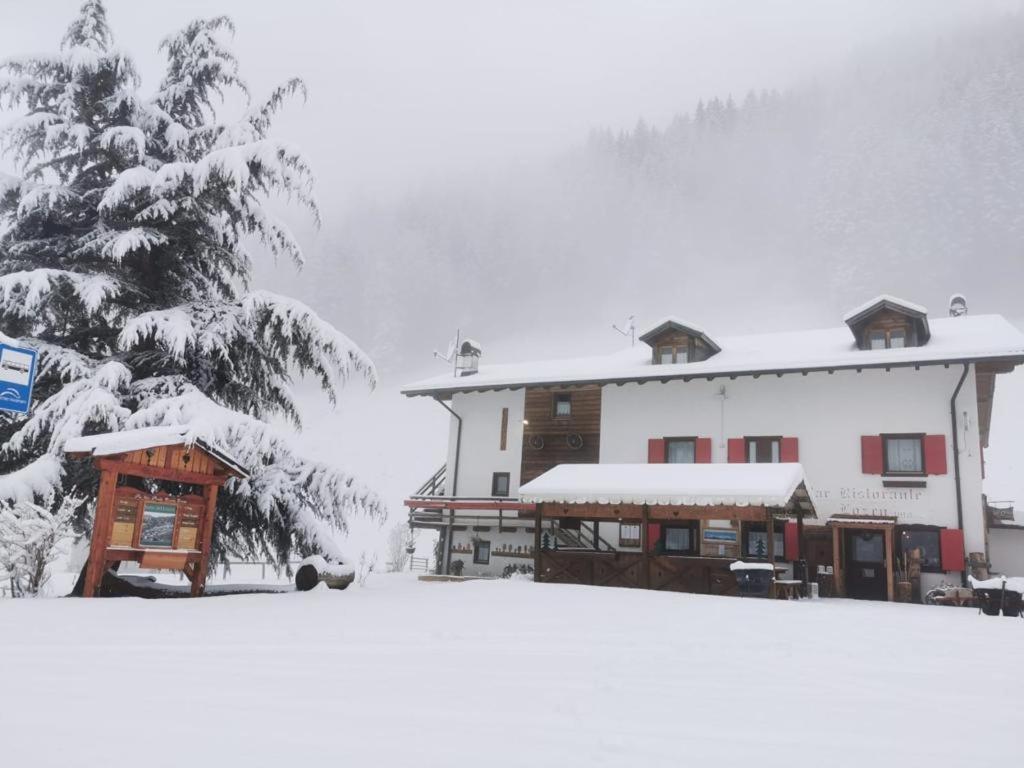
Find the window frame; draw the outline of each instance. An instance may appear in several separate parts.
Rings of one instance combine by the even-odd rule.
[[[695,359],[696,349],[695,339],[691,338],[684,344],[674,343],[657,344],[654,348],[654,364],[685,364]]]
[[[642,543],[641,522],[619,522],[619,546],[637,548],[641,547]],[[626,527],[635,528],[637,534],[635,538],[627,538],[623,536],[623,529]]]
[[[568,419],[572,417],[572,394],[567,392],[557,392],[553,394],[552,405],[552,418],[557,419]],[[563,403],[567,404],[568,408],[568,413],[559,413],[559,405]]]
[[[882,443],[882,475],[886,477],[927,477],[924,443],[925,433],[884,433],[880,435]],[[889,459],[888,442],[890,440],[915,440],[919,442],[920,470],[908,471],[892,470],[889,466]]]
[[[688,463],[696,463],[696,444],[697,438],[694,436],[686,436],[684,437],[663,437],[665,457],[664,455],[665,463],[687,463],[685,462],[669,462],[669,456],[670,452],[669,443],[688,443],[692,444],[693,461]]]
[[[744,436],[745,459],[745,463],[781,463],[781,436]],[[769,452],[778,455],[778,461],[761,462],[759,461],[750,462],[750,450],[752,445],[756,446],[761,443],[770,443]],[[758,453],[755,449],[755,458]],[[774,451],[771,449],[774,445]]]
[[[911,533],[925,533],[934,534],[938,564],[934,566],[926,566],[922,560],[921,573],[930,573],[941,574],[946,572],[942,569],[941,536],[942,526],[938,526],[923,524],[909,524],[907,525],[897,526],[896,533],[897,540],[896,547],[898,556],[905,556],[906,552],[904,548],[904,535]]]
[[[511,483],[510,482],[510,472],[493,472],[492,474],[491,497],[509,498],[510,494]],[[504,479],[505,483],[505,493],[498,493],[498,483],[499,479]]]
[[[698,556],[700,553],[699,530],[699,525],[694,521],[687,523],[662,524],[660,534],[660,549],[665,555],[684,556]],[[669,549],[667,545],[668,535],[668,530],[681,529],[688,530],[690,535],[690,545],[688,549],[684,550]]]
[[[749,553],[749,533],[754,532],[767,532],[767,524],[756,522],[744,522],[741,527],[740,546],[740,558],[745,560],[750,558],[767,561],[767,557],[762,558]],[[788,562],[785,557],[785,521],[775,520],[773,524],[773,554],[775,562]],[[777,545],[780,541],[777,537],[781,537],[781,549]]]
[[[864,349],[871,351],[877,351],[880,349],[896,349],[916,346],[916,342],[913,328],[909,325],[903,325],[889,328],[870,327],[865,329],[864,334]],[[893,333],[902,334],[903,342],[902,346],[898,347],[894,347],[892,343]],[[882,346],[877,348],[872,346],[872,338],[876,336],[881,336]]]
[[[473,539],[473,564],[485,565],[489,565],[491,553],[491,543],[489,540],[477,539]],[[485,545],[486,549],[486,558],[482,558],[480,554],[481,550],[481,545]]]

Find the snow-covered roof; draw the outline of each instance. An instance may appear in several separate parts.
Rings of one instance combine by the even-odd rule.
[[[701,506],[758,506],[785,507],[789,505],[804,481],[804,471],[799,463],[774,464],[561,464],[520,487],[520,498],[525,502],[573,504],[581,503]]]
[[[846,313],[843,317],[843,321],[847,323],[865,313],[877,307],[884,305],[903,310],[914,315],[927,315],[928,311],[925,307],[889,294],[880,294]]]
[[[65,443],[64,452],[70,454],[86,454],[94,456],[107,456],[169,445],[196,444],[231,469],[246,478],[248,474],[238,461],[223,451],[194,436],[189,425],[166,425],[141,428],[74,438]]]
[[[649,348],[638,345],[609,354],[590,357],[480,366],[479,372],[471,377],[436,376],[407,386],[402,392],[410,396],[516,387],[533,384],[623,383],[637,381],[680,379],[727,375],[742,375],[905,366],[979,360],[999,360],[1024,361],[1024,334],[999,315],[970,315],[936,319],[931,324],[931,338],[924,346],[871,350],[859,349],[846,326],[825,329],[723,337],[717,340],[722,350],[706,360],[686,363],[653,365]]]

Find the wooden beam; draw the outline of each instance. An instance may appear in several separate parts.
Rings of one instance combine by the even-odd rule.
[[[541,551],[541,544],[542,535],[541,526],[542,520],[541,507],[543,506],[538,504],[535,512],[534,549],[534,581],[540,581]]]
[[[192,596],[201,596],[204,592],[206,576],[208,571],[212,538],[216,512],[216,502],[219,489],[219,485],[209,485],[204,488],[204,495],[206,503],[198,547],[201,553],[200,560],[196,567],[196,572],[191,591]]]
[[[887,591],[887,598],[890,602],[894,601],[894,559],[893,536],[894,530],[892,526],[885,526],[884,536],[886,552],[886,569]]]
[[[109,540],[114,509],[117,472],[105,469],[101,474],[94,518],[89,558],[87,562],[85,582],[83,586],[83,597],[93,597],[101,586],[105,562],[105,554]]]
[[[126,462],[103,458],[96,460],[96,466],[103,471],[108,471],[132,476],[150,478],[193,485],[208,486],[216,486],[223,485],[230,477],[226,475],[211,475],[183,470],[162,467],[138,465]]]
[[[845,588],[842,569],[842,545],[841,537],[842,529],[838,526],[833,526],[833,591],[836,597],[845,597]]]
[[[642,508],[641,537],[642,556],[641,575],[642,580],[641,585],[645,588],[650,588],[650,558],[649,533],[648,529],[650,519],[649,506],[645,504]]]
[[[774,566],[775,562],[774,541],[774,516],[771,508],[765,508],[764,512],[764,516],[767,534],[767,562]]]

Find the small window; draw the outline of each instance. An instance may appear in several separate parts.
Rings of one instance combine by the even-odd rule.
[[[889,346],[892,348],[902,348],[906,346],[906,332],[901,329],[895,329],[890,332],[889,337]]]
[[[509,496],[510,484],[510,473],[506,472],[496,472],[492,474],[492,482],[491,495],[497,497],[505,497]]]
[[[766,524],[761,523],[745,523],[743,529],[743,557],[766,559],[768,555],[768,537]],[[785,561],[785,548],[784,529],[776,523],[773,530],[773,552],[775,561]]]
[[[478,539],[474,541],[473,560],[474,564],[480,564],[485,565],[489,564],[491,543],[488,541]]]
[[[684,363],[688,362],[689,358],[689,351],[688,346],[681,346],[676,348],[676,363]]]
[[[570,417],[572,413],[572,408],[571,395],[567,393],[559,393],[554,395],[554,417]]]
[[[690,438],[669,438],[665,440],[666,446],[666,455],[665,459],[666,463],[695,463],[695,440]]]
[[[670,346],[664,346],[659,348],[658,355],[660,364],[672,364],[674,361],[674,349]]]
[[[921,572],[941,573],[940,534],[937,528],[926,529],[922,528],[908,528],[901,531],[900,538],[900,553],[905,557],[909,557],[910,552],[914,549],[919,549],[921,553]]]
[[[922,436],[883,436],[884,446],[884,468],[886,474],[907,474],[920,475],[924,474]]]
[[[641,547],[640,534],[641,529],[639,524],[627,523],[621,523],[619,527],[619,547]]]
[[[663,550],[666,554],[685,555],[694,554],[696,539],[693,526],[667,526],[663,528],[662,537]]]
[[[869,349],[874,350],[885,349],[887,345],[886,342],[886,335],[884,331],[872,331],[869,335]]]
[[[770,437],[746,437],[747,449],[747,459],[748,463],[780,463],[780,438]]]

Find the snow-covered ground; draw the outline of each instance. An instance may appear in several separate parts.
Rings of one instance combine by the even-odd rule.
[[[832,600],[783,602],[516,582],[424,583],[403,575],[376,575],[361,589],[188,600],[0,600],[0,748],[5,766],[105,765],[347,766],[595,766],[735,765],[910,766],[1019,766],[1024,670],[1018,660],[1024,620],[980,616],[974,610]]]

